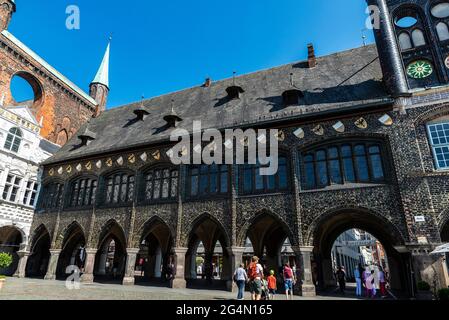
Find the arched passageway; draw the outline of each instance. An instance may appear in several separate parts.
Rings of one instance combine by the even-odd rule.
[[[44,278],[46,274],[48,265],[50,258],[50,253],[51,239],[50,235],[48,231],[45,227],[41,226],[36,231],[32,243],[29,257],[27,262],[26,271],[26,276],[29,277]]]
[[[17,254],[24,239],[20,231],[16,228],[12,226],[8,226],[0,228],[0,252],[4,253],[8,253],[12,255],[13,259],[13,263],[9,267],[4,269],[0,269],[0,274],[8,276],[12,276],[15,272],[17,268],[18,264],[19,258]]]
[[[398,248],[404,245],[404,240],[396,227],[388,221],[369,212],[362,210],[343,210],[330,214],[326,215],[315,225],[314,240],[314,260],[312,264],[314,271],[314,280],[316,285],[319,290],[324,290],[330,287],[336,286],[332,260],[332,248],[338,237],[346,231],[353,229],[363,230],[374,236],[382,245],[388,258],[388,265],[392,290],[399,294],[410,295],[410,284],[412,283],[411,262],[411,258],[409,253],[402,253],[398,251]]]
[[[169,282],[167,278],[167,268],[172,261],[171,260],[173,244],[173,239],[172,234],[168,226],[162,221],[162,220],[156,219],[149,222],[144,226],[142,235],[140,241],[140,249],[136,261],[137,275],[137,282],[148,283],[152,285],[164,285],[169,286]]]
[[[186,256],[186,261],[185,276],[188,287],[202,287],[222,289],[227,288],[227,282],[232,281],[232,268],[229,253],[226,248],[229,248],[229,241],[224,230],[219,223],[209,216],[204,216],[196,221],[190,235],[188,249]]]
[[[282,266],[288,262],[292,267],[296,268],[297,262],[291,244],[291,236],[286,226],[281,220],[270,214],[261,214],[255,218],[248,230],[247,233],[246,247],[244,255],[244,262],[248,265],[253,254],[259,257],[267,275],[270,270],[274,270],[278,276],[282,275]],[[252,246],[252,253],[250,250],[249,246]]]
[[[86,257],[85,244],[86,242],[83,230],[77,223],[73,223],[67,230],[65,234],[61,253],[60,253],[57,267],[56,274],[57,279],[65,280],[72,271],[67,274],[67,267],[71,266],[75,266],[79,268],[82,274]]]
[[[100,237],[100,244],[95,259],[94,276],[94,280],[100,282],[121,282],[124,276],[126,263],[126,239],[123,230],[115,221],[111,221],[104,227]]]

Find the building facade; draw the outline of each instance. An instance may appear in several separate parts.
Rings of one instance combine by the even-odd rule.
[[[6,270],[1,270],[2,274],[12,275],[16,270],[19,258],[17,252],[21,250],[25,250],[29,240],[30,230],[37,198],[41,183],[41,173],[38,165],[55,153],[60,147],[44,139],[40,135],[41,126],[34,117],[26,105],[6,108],[0,106],[0,217],[0,251],[12,253],[14,260],[12,266]]]
[[[377,46],[367,46],[318,58],[310,44],[308,60],[217,82],[207,81],[201,86],[109,110],[89,122],[54,156],[44,163],[43,192],[33,221],[31,242],[19,263],[19,276],[40,276],[49,279],[64,278],[66,267],[75,262],[82,270],[82,281],[90,282],[107,276],[120,279],[126,284],[134,284],[137,255],[144,247],[148,252],[145,279],[157,278],[164,266],[173,266],[176,274],[170,286],[185,287],[192,283],[200,242],[209,286],[214,281],[211,267],[217,242],[222,248],[221,284],[231,288],[233,271],[242,260],[248,239],[268,269],[278,269],[283,246],[288,237],[301,281],[296,285],[302,295],[314,295],[317,289],[335,285],[332,267],[332,246],[338,236],[347,230],[355,228],[369,232],[381,242],[387,256],[392,289],[409,296],[414,294],[417,280],[425,280],[446,288],[442,257],[428,255],[436,246],[449,239],[449,172],[449,72],[448,45],[449,1],[368,0],[369,4],[377,6],[380,17],[379,28],[374,30]],[[259,165],[173,165],[170,159],[174,144],[169,137],[178,128],[194,134],[193,122],[201,119],[203,129],[278,129],[279,169],[274,176],[260,176]],[[180,152],[191,155],[198,149],[193,146]],[[112,267],[112,274],[106,271],[107,260]]]

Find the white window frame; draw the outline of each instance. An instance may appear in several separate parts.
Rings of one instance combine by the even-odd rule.
[[[35,180],[30,179],[24,184],[25,188],[22,201],[24,205],[32,207],[35,207],[37,199],[39,192],[39,185],[37,181]],[[32,204],[31,201],[33,193],[34,193],[34,200]],[[31,187],[29,188],[28,186],[31,182]]]
[[[439,125],[449,125],[449,120],[441,120],[443,121],[428,123],[426,126],[428,135],[428,139],[430,146],[431,147],[435,166],[438,171],[449,171],[449,165],[445,167],[441,167],[439,163],[437,155],[436,148],[447,147],[449,148],[449,135],[447,136],[446,137],[448,141],[446,144],[434,144],[432,135],[431,131],[431,127]]]
[[[11,182],[8,182],[6,178],[5,182],[5,186],[2,195],[1,195],[3,200],[6,201],[13,203],[18,203],[19,200],[21,195],[21,189],[23,181],[23,177],[10,173],[7,175],[7,179],[10,175],[12,178]],[[17,188],[17,191],[15,195],[15,199],[11,201],[12,192],[14,188]],[[19,183],[17,185],[17,179],[20,179]],[[5,191],[6,193],[6,198],[5,195]],[[8,187],[8,191],[6,191],[7,189]]]

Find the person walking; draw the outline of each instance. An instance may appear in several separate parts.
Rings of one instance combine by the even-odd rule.
[[[343,294],[345,294],[346,286],[346,274],[344,270],[344,267],[339,267],[336,274],[337,279],[339,286],[340,292]]]
[[[355,268],[354,271],[354,277],[356,281],[356,295],[357,297],[361,297],[362,295],[362,276],[360,272],[361,265],[359,264],[358,268]]]
[[[294,282],[295,280],[293,271],[290,266],[287,262],[284,266],[283,273],[285,292],[287,300],[292,300],[293,298],[293,290]]]
[[[382,267],[379,267],[378,275],[380,291],[381,297],[383,298],[387,297],[386,282],[386,277]]]
[[[241,263],[238,269],[235,271],[234,276],[234,280],[238,288],[238,293],[237,300],[244,300],[244,296],[245,286],[248,280],[248,276],[244,268],[246,266],[242,263]]]
[[[276,271],[272,270],[270,271],[270,275],[267,280],[268,281],[269,299],[270,300],[274,300],[275,294],[276,296],[277,286],[277,280],[275,276],[275,272]]]
[[[248,276],[250,280],[250,288],[252,299],[253,300],[257,300],[255,301],[261,300],[262,290],[262,280],[264,276],[263,272],[263,268],[259,262],[259,258],[256,256],[254,256],[248,270]]]

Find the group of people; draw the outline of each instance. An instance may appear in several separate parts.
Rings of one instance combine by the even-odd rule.
[[[388,288],[388,274],[381,266],[371,269],[366,265],[364,269],[360,263],[356,269],[355,267],[354,273],[354,277],[356,281],[356,296],[360,297],[364,296],[368,298],[373,298],[377,297],[378,288],[382,298],[386,298],[388,295],[387,286]],[[340,266],[335,274],[339,287],[341,293],[345,295],[346,289],[346,281],[347,277],[343,266]]]
[[[245,264],[242,263],[239,268],[235,271],[233,279],[238,288],[238,293],[237,300],[244,300],[244,294],[246,285],[248,284],[252,300],[272,300],[274,299],[278,289],[278,280],[275,271],[271,269],[268,273],[259,262],[259,257],[253,256],[249,265],[245,270]],[[289,263],[286,263],[282,268],[282,278],[284,285],[285,292],[287,300],[293,299],[293,289],[296,282],[296,272],[291,268]]]

